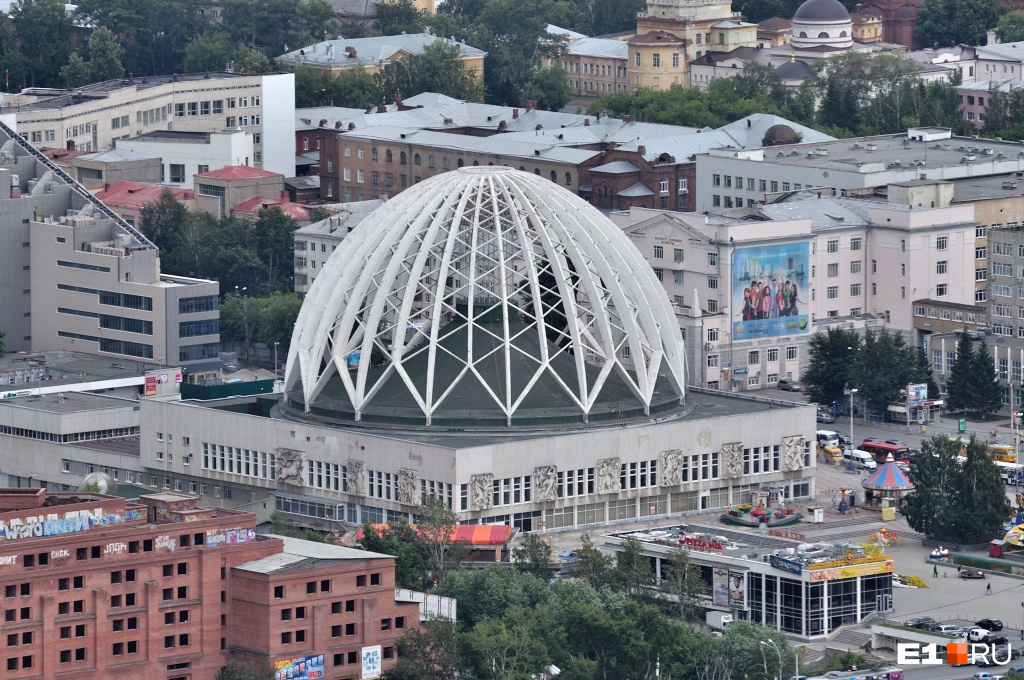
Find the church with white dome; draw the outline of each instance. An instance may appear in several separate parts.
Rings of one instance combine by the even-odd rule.
[[[798,49],[824,46],[846,49],[853,47],[853,21],[847,9],[837,0],[806,0],[797,10],[792,20],[792,47]]]

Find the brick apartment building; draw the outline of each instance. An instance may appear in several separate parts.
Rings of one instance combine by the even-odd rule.
[[[118,497],[93,493],[58,493],[22,488],[0,490],[0,645],[0,666],[6,678],[136,678],[176,680],[208,680],[233,656],[267,661],[289,678],[360,678],[364,656],[388,669],[395,661],[394,641],[410,626],[418,624],[419,605],[395,599],[393,557],[289,538],[256,536],[254,515],[236,510],[197,507],[197,498],[168,492],[141,497],[137,504]]]

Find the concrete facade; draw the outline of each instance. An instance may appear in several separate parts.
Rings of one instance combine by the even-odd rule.
[[[14,114],[18,131],[36,145],[55,145],[90,151],[113,148],[115,141],[159,130],[199,132],[217,132],[227,128],[244,127],[253,137],[253,164],[289,176],[294,175],[294,155],[289,152],[294,122],[294,73],[255,75],[219,73],[128,78],[89,85],[75,91],[29,90],[4,97],[4,110]]]
[[[321,425],[229,412],[187,402],[165,403],[149,400],[141,402],[141,464],[171,479],[198,480],[206,494],[229,492],[234,499],[275,495],[278,510],[297,515],[311,512],[322,521],[377,522],[413,514],[421,494],[437,495],[456,511],[463,523],[503,523],[534,531],[543,520],[548,528],[601,524],[648,514],[666,514],[723,507],[762,482],[790,488],[793,496],[813,495],[813,408],[704,393],[696,399],[710,404],[697,407],[684,418],[610,428],[585,428],[562,434],[548,432],[514,438],[482,435],[443,436]],[[756,448],[772,461],[766,470],[738,474],[726,464],[725,444],[737,441]],[[788,441],[792,454],[787,468],[778,457]],[[173,444],[167,443],[166,433],[173,433]]]
[[[250,165],[254,159],[253,135],[239,130],[211,133],[199,133],[168,131],[153,132],[118,142],[118,148],[142,155],[161,158],[159,183],[175,187],[191,187],[195,175],[230,166]]]
[[[157,248],[72,179],[7,128],[2,133],[4,141],[0,173],[1,259],[0,287],[10,303],[0,307],[0,327],[5,330],[8,351],[66,349],[109,355],[149,363],[172,363],[196,370],[219,370],[216,296],[218,283],[160,275]],[[13,175],[17,175],[16,191],[12,190]]]

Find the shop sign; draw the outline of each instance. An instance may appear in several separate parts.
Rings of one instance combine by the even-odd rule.
[[[769,563],[772,567],[798,575],[802,574],[803,568],[803,563],[791,560],[790,560],[774,555],[770,557]]]
[[[895,569],[892,560],[882,561],[822,569],[815,569],[810,571],[810,582],[818,582],[858,577],[886,573],[890,573]]]
[[[722,544],[718,541],[702,539],[698,538],[686,537],[684,541],[685,546],[689,548],[693,548],[701,550],[709,550],[721,552],[724,549]]]

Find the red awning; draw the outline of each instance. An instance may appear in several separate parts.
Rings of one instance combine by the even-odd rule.
[[[514,535],[515,531],[514,527],[507,525],[458,525],[454,531],[453,542],[463,542],[478,546],[493,546],[506,544]],[[373,528],[378,530],[388,528],[388,524],[372,524]],[[363,536],[362,526],[357,533],[357,540],[361,540]],[[416,529],[416,525],[410,525],[411,528]]]

